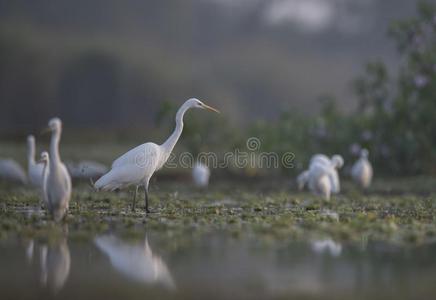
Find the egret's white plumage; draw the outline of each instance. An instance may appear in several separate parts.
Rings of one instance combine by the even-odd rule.
[[[98,162],[92,161],[79,161],[81,162],[74,163],[72,162],[66,163],[67,168],[70,174],[73,179],[87,179],[99,177],[108,172],[108,167],[105,165]]]
[[[203,103],[197,99],[193,98],[186,101],[179,109],[176,115],[176,126],[174,131],[166,141],[160,145],[153,143],[147,143],[140,145],[126,153],[114,161],[110,171],[95,182],[95,188],[99,190],[111,191],[124,188],[132,185],[136,186],[135,194],[132,209],[136,208],[135,207],[137,190],[140,186],[144,186],[145,192],[145,208],[148,213],[148,187],[150,179],[154,173],[162,167],[169,157],[183,130],[183,117],[187,110],[191,108],[197,108],[208,109],[217,112],[217,110]]]
[[[373,169],[371,164],[368,159],[368,157],[369,153],[367,149],[362,149],[360,153],[360,157],[355,163],[352,168],[351,173],[353,179],[360,187],[365,189],[369,187],[371,183],[373,175]]]
[[[7,181],[22,183],[26,183],[27,179],[26,174],[22,167],[15,161],[12,159],[0,159],[0,179]]]
[[[27,138],[27,149],[28,171],[28,175],[29,183],[35,187],[40,188],[42,189],[43,183],[43,170],[44,166],[43,163],[39,163],[35,162],[35,139],[33,135],[29,135]]]
[[[43,193],[46,204],[46,207],[56,222],[57,221],[61,220],[64,216],[68,209],[72,188],[71,179],[66,167],[61,160],[59,150],[59,146],[62,129],[62,121],[58,118],[54,118],[49,121],[49,129],[52,133],[50,145],[50,153],[48,161],[46,163],[44,174]]]
[[[197,187],[207,187],[209,183],[210,173],[210,169],[206,165],[199,162],[197,162],[194,167],[192,171],[192,176],[194,183]]]
[[[315,154],[311,159],[309,165],[309,169],[303,172],[297,177],[297,181],[298,189],[302,190],[306,184],[310,181],[311,172],[310,171],[311,166],[320,165],[325,167],[323,172],[326,172],[328,177],[330,181],[330,192],[336,194],[340,192],[340,182],[339,178],[338,169],[342,167],[344,163],[342,156],[338,155],[334,155],[330,160],[326,155],[322,154]],[[319,178],[314,179],[319,181]]]
[[[95,238],[95,243],[100,250],[108,256],[114,268],[121,273],[135,281],[148,284],[161,284],[167,288],[171,289],[175,288],[175,284],[166,264],[159,256],[155,255],[149,245],[147,237],[143,243],[127,243],[112,235],[104,235]]]
[[[319,162],[314,162],[316,163],[312,163],[309,169],[309,174],[308,187],[313,193],[323,197],[325,200],[329,200],[331,195],[332,187],[332,183],[330,178],[332,170],[331,166],[329,166]]]

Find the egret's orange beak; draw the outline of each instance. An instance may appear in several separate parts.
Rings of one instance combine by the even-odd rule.
[[[203,106],[204,108],[217,113],[220,113],[220,111],[212,107],[205,104],[203,104]]]

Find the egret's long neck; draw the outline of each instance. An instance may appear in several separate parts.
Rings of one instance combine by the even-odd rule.
[[[180,137],[183,130],[183,118],[185,113],[189,108],[188,106],[184,105],[182,105],[178,111],[176,115],[176,126],[174,131],[166,141],[161,145],[165,152],[167,153],[171,153],[175,145]]]
[[[27,155],[28,159],[28,164],[30,165],[35,163],[35,145],[33,141],[28,141],[28,151]]]
[[[60,162],[59,147],[60,138],[61,134],[61,132],[59,129],[54,131],[51,137],[50,150],[50,160],[54,163],[50,164],[50,167],[55,166],[53,165],[59,162]]]

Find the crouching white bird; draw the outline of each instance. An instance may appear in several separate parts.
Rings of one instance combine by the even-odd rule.
[[[64,216],[68,209],[71,196],[72,186],[71,179],[66,167],[61,160],[59,150],[59,146],[62,129],[62,121],[58,118],[54,118],[49,121],[47,131],[51,131],[50,154],[47,160],[44,172],[43,189],[43,196],[45,200],[46,207],[55,221],[60,221]]]
[[[29,183],[33,186],[38,188],[42,188],[43,184],[43,171],[44,165],[43,163],[35,162],[35,139],[33,135],[29,135],[27,138],[27,149],[28,171],[28,175]]]
[[[12,182],[23,183],[23,184],[27,182],[26,174],[22,167],[14,160],[12,159],[0,159],[0,180],[10,181]]]
[[[206,165],[199,162],[197,162],[194,167],[192,171],[192,176],[194,183],[197,187],[207,187],[209,183],[210,174],[210,170]]]
[[[331,195],[332,189],[332,182],[330,177],[332,172],[331,166],[323,164],[319,162],[316,162],[311,165],[309,169],[308,182],[308,186],[310,190],[315,194],[321,196],[326,200],[329,200]]]
[[[360,153],[360,157],[355,163],[352,168],[351,173],[353,179],[360,187],[365,189],[369,187],[371,183],[373,175],[373,169],[371,164],[368,159],[369,153],[370,152],[366,149],[362,149]]]
[[[136,186],[132,208],[134,211],[136,204],[136,198],[139,186],[143,186],[145,190],[145,208],[146,212],[150,212],[148,205],[148,191],[149,181],[153,174],[162,167],[168,159],[183,130],[183,119],[185,112],[191,108],[196,108],[207,109],[216,112],[220,112],[195,98],[191,98],[182,105],[177,112],[175,120],[176,124],[175,130],[163,144],[159,145],[151,142],[140,145],[126,153],[114,161],[110,171],[95,182],[94,186],[98,190],[113,191],[117,189],[125,188],[131,185]]]
[[[314,164],[315,163],[319,163],[326,166],[330,168],[329,173],[329,178],[331,182],[331,192],[335,194],[339,193],[340,191],[340,183],[338,171],[344,165],[344,161],[342,157],[342,156],[337,154],[332,156],[330,160],[327,156],[326,156],[322,154],[317,154],[312,157],[310,161],[310,165]]]

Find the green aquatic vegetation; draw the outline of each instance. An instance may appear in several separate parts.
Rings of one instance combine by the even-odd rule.
[[[382,240],[401,244],[419,244],[433,241],[436,234],[436,225],[434,221],[436,195],[429,189],[422,188],[418,193],[399,193],[407,187],[407,181],[400,180],[401,189],[390,181],[383,186],[393,193],[380,193],[378,187],[384,185],[380,182],[376,182],[374,189],[363,194],[345,182],[344,193],[334,197],[328,202],[307,193],[300,193],[287,189],[285,184],[282,189],[274,187],[260,191],[249,185],[222,182],[206,191],[194,189],[190,186],[164,182],[151,192],[150,202],[153,212],[147,216],[139,204],[135,211],[131,211],[131,192],[127,191],[116,193],[96,193],[86,184],[76,184],[68,215],[61,224],[55,224],[46,214],[41,205],[38,192],[22,187],[9,185],[0,191],[0,239],[15,236],[32,237],[48,239],[67,233],[71,238],[84,239],[91,238],[97,233],[115,231],[127,237],[135,237],[151,232],[182,240],[214,232],[224,232],[236,238],[250,236],[269,242],[281,242],[296,239],[307,240],[322,236],[328,236],[341,241]]]

